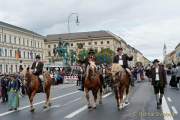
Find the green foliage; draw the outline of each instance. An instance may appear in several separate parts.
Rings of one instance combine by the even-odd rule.
[[[101,52],[96,53],[96,59],[99,64],[105,63],[110,64],[112,63],[114,54],[115,54],[111,49],[107,48],[100,51]]]
[[[88,51],[84,49],[85,50],[80,51],[79,55],[78,56],[79,61],[84,61],[88,56]]]

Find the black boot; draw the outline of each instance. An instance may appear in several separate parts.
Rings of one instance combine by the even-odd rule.
[[[160,103],[157,102],[157,109],[160,109]]]

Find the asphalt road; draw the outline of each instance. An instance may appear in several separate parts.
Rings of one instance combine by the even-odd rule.
[[[135,84],[135,87],[131,88],[130,96],[129,98],[130,104],[120,111],[117,110],[115,98],[113,93],[109,93],[105,94],[103,100],[103,104],[97,106],[97,109],[93,110],[88,110],[86,104],[86,100],[83,92],[76,90],[79,88],[74,85],[68,84],[53,87],[51,93],[51,98],[52,106],[47,109],[43,109],[43,102],[45,98],[44,94],[38,94],[35,99],[34,103],[36,104],[36,109],[34,113],[30,113],[29,102],[26,96],[20,99],[20,107],[18,111],[13,111],[9,112],[8,109],[7,104],[0,103],[0,120],[69,120],[126,120],[179,120],[180,118],[178,111],[180,111],[180,101],[179,103],[180,97],[180,91],[177,90],[168,86],[163,101],[162,110],[156,110],[156,104],[155,97],[153,93],[153,89],[150,82],[145,81]]]

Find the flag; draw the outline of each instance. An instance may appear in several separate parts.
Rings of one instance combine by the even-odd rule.
[[[20,60],[18,59],[21,58],[21,53],[19,48],[17,51],[16,49],[16,60]]]

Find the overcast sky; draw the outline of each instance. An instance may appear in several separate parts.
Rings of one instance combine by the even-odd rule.
[[[79,14],[80,25],[76,27],[75,20],[75,16],[71,18],[70,24],[71,32],[90,31],[104,30],[108,30],[116,34],[121,37],[129,44],[136,48],[144,54],[148,59],[152,60],[156,58],[162,59],[162,50],[165,42],[167,46],[167,52],[171,52],[180,41],[180,0],[0,0],[0,21],[2,21],[15,25],[29,29],[39,33],[43,35],[59,33],[67,33],[67,21],[69,13],[75,12]]]

